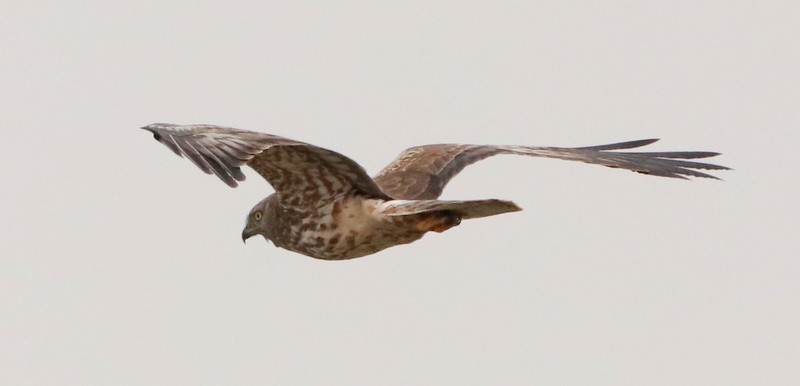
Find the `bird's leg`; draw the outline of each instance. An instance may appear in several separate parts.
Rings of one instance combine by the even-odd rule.
[[[440,212],[435,212],[428,216],[424,217],[414,225],[416,229],[424,232],[433,231],[440,233],[460,224],[461,220],[461,216],[453,212],[447,211]]]

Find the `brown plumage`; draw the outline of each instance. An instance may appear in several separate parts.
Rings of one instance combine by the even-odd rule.
[[[509,154],[579,161],[659,176],[679,178],[694,177],[717,178],[697,170],[727,170],[722,166],[686,160],[716,156],[714,152],[624,152],[614,151],[640,147],[657,141],[651,139],[580,148],[439,144],[413,147],[404,151],[372,180],[361,166],[344,155],[309,144],[273,135],[211,125],[152,124],[142,128],[153,133],[155,138],[178,155],[187,157],[204,172],[216,175],[232,188],[245,178],[239,167],[247,164],[272,185],[276,191],[252,208],[242,234],[243,240],[259,233],[277,246],[319,259],[336,260],[365,256],[392,246],[414,242],[430,231],[441,232],[459,224],[463,220],[522,210],[512,202],[494,199],[462,201],[437,200],[446,184],[467,165],[498,154]]]

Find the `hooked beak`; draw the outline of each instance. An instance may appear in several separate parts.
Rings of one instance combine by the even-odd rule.
[[[255,235],[254,234],[250,229],[246,228],[242,231],[242,237],[243,243],[247,244],[246,243],[246,240]]]

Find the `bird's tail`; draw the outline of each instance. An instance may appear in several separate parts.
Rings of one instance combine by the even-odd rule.
[[[485,217],[523,210],[514,203],[510,201],[495,199],[486,199],[484,200],[469,200],[465,201],[449,200],[394,200],[388,201],[380,205],[379,210],[384,214],[391,216],[404,216],[430,212],[447,211],[457,214],[462,219],[468,219]]]

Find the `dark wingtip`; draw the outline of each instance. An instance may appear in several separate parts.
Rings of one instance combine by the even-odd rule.
[[[576,149],[601,151],[616,150],[628,149],[640,147],[645,146],[651,144],[660,140],[661,139],[655,138],[646,139],[638,140],[595,146],[581,147]]]
[[[151,132],[156,140],[160,142],[162,138],[162,136],[157,132],[155,127],[153,126],[156,124],[145,125],[139,128]]]
[[[695,154],[690,157],[683,157],[686,158],[706,158],[715,157],[721,155],[721,153],[717,152],[701,151],[698,151],[694,152],[690,152]]]
[[[648,138],[650,139],[645,139],[626,142],[619,144],[625,146],[624,148],[634,148],[646,146],[654,143],[660,140],[660,138]],[[619,148],[623,149],[623,147]]]
[[[632,142],[637,143],[637,142],[643,144],[640,146],[648,145],[656,142],[660,140],[660,138],[650,138],[648,139],[644,139],[636,141],[632,141]]]

